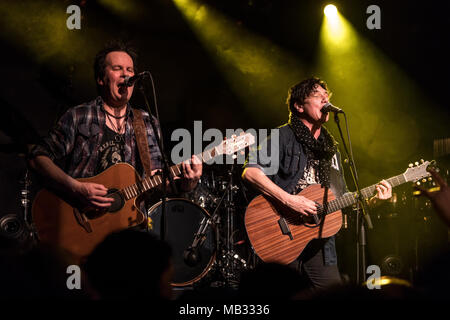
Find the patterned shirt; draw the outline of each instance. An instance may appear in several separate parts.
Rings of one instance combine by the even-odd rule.
[[[303,176],[301,177],[297,183],[294,194],[297,194],[303,190],[307,187],[314,184],[319,184],[320,182],[319,176],[318,174],[319,160],[309,159],[308,159],[306,168],[305,168]]]
[[[102,141],[100,147],[97,149],[99,154],[99,158],[98,165],[96,171],[96,175],[104,171],[111,166],[117,163],[124,162],[124,145],[125,147],[124,138],[124,134],[119,134],[112,130],[106,125]],[[135,167],[139,167],[138,165]]]
[[[49,157],[69,175],[74,178],[82,178],[94,176],[100,160],[98,150],[102,141],[106,126],[106,117],[103,108],[103,101],[101,97],[97,97],[95,100],[75,107],[68,110],[59,120],[55,126],[44,139],[31,150],[31,157],[42,155]],[[129,115],[126,121],[126,128],[124,136],[125,143],[124,150],[124,157],[123,161],[131,164],[143,177],[143,171],[140,160],[132,123],[133,119],[133,113],[129,111]],[[150,153],[152,169],[158,169],[162,168],[161,154],[150,121],[150,117],[147,112],[143,112],[143,117],[146,128]],[[161,135],[159,123],[155,120],[159,136]],[[131,108],[129,104],[126,108]]]

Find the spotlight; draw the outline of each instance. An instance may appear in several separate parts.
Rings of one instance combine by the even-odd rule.
[[[341,40],[344,40],[345,36],[344,20],[340,15],[335,5],[329,4],[324,9],[325,18],[324,19],[326,27],[328,36],[328,40],[331,40],[334,44],[346,43]]]
[[[324,8],[324,12],[325,16],[329,19],[333,19],[337,17],[337,9],[335,5],[329,4]]]

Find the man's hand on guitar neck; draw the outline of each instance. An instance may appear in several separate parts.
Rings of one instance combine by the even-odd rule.
[[[183,190],[187,192],[193,190],[197,184],[202,174],[202,163],[196,155],[192,155],[191,159],[182,163],[182,173],[183,171],[181,186]]]
[[[377,193],[377,194],[368,200],[368,202],[369,206],[374,207],[382,202],[382,201],[379,200],[386,200],[391,198],[392,196],[392,186],[385,180],[381,180],[380,183],[375,186]]]
[[[203,164],[197,156],[193,155],[190,159],[182,162],[181,167],[181,172],[182,172],[181,176],[173,176],[173,180],[179,180],[182,191],[187,192],[193,190],[196,186],[202,174],[202,168]],[[151,171],[151,176],[158,174],[162,174],[161,169]],[[172,192],[170,184],[168,180],[166,182],[166,191]],[[161,186],[157,187],[161,189]]]

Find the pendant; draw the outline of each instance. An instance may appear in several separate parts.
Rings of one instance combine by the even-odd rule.
[[[124,141],[123,141],[124,139],[122,135],[118,134],[116,134],[114,138],[114,139],[116,143],[121,143],[122,145]]]

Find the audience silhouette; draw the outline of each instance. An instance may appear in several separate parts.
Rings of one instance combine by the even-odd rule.
[[[80,277],[80,287],[70,289],[67,285],[67,280],[70,275],[67,272],[69,266],[74,264],[69,255],[57,248],[46,245],[38,244],[32,247],[24,247],[10,239],[1,237],[0,242],[2,245],[0,249],[0,299],[90,299],[93,293],[90,289],[89,285]]]
[[[162,300],[166,301],[171,299],[172,291],[171,282],[173,271],[171,256],[172,252],[170,246],[165,242],[158,239],[151,233],[130,229],[108,235],[103,242],[98,245],[87,259],[84,267],[89,281],[98,292],[101,299],[151,299],[155,301]]]

